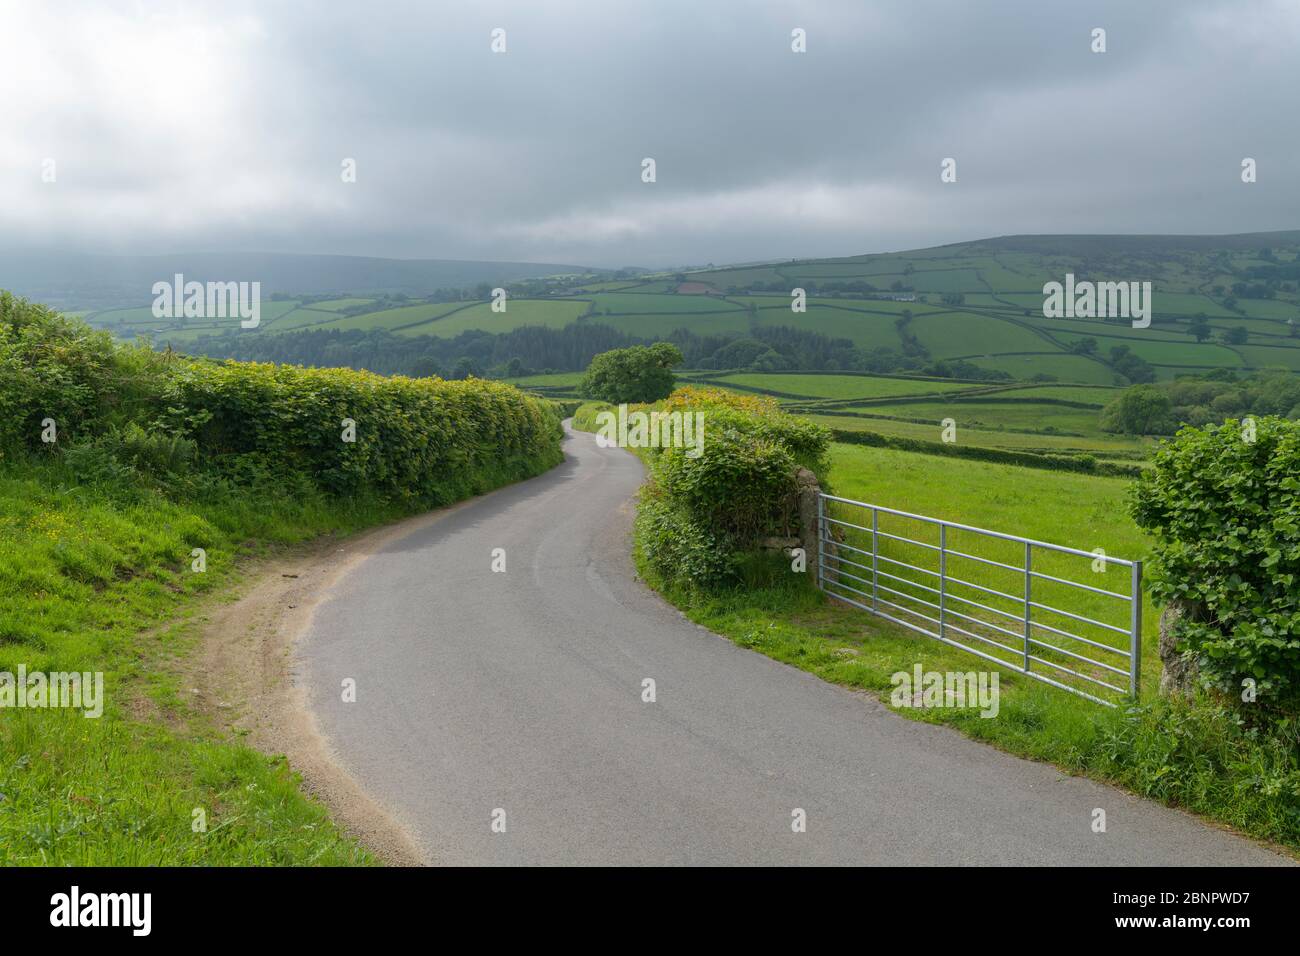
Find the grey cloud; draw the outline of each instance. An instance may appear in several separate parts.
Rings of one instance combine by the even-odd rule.
[[[107,1],[6,7],[3,15],[49,55],[22,60],[23,80],[0,80],[1,119],[12,136],[0,159],[0,241],[116,250],[249,249],[422,257],[524,259],[646,265],[855,253],[1015,232],[1218,232],[1295,228],[1300,213],[1294,176],[1300,145],[1290,101],[1300,75],[1300,14],[1285,2],[907,2],[533,2],[515,3],[187,4],[168,15]],[[1247,154],[1260,160],[1260,182],[1244,188],[1236,172]],[[61,165],[58,185],[39,184],[39,158],[54,155]],[[358,159],[359,182],[344,186],[337,175],[343,156]],[[958,158],[959,183],[939,184],[939,161]],[[509,54],[488,52],[489,30],[507,29]],[[790,28],[808,30],[808,54],[789,52]],[[657,159],[659,182],[640,183],[641,157]],[[1093,26],[1108,30],[1108,53],[1088,51]]]

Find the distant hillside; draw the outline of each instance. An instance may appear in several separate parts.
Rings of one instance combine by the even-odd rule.
[[[124,338],[148,335],[156,344],[216,356],[363,367],[382,372],[471,370],[480,375],[496,370],[571,371],[581,368],[595,351],[637,341],[677,341],[692,368],[758,371],[868,371],[980,380],[1004,379],[1113,386],[1227,369],[1239,373],[1276,366],[1300,373],[1300,231],[1224,236],[1007,236],[901,252],[645,274],[576,274],[574,267],[512,264],[404,262],[323,257],[276,257],[279,278],[265,280],[261,327],[243,332],[230,319],[155,319],[147,307],[95,309],[85,319]],[[1042,287],[1069,274],[1080,280],[1152,283],[1151,326],[1136,329],[1128,319],[1045,318]],[[487,273],[511,291],[506,310],[491,309],[481,292],[419,293],[419,282],[467,281]],[[147,277],[170,274],[171,262],[151,259]],[[793,288],[806,290],[806,311],[791,311]],[[368,294],[361,282],[387,282],[395,291]],[[509,278],[511,268],[535,270],[533,275]],[[226,259],[226,274],[249,263]],[[293,293],[267,302],[275,289]]]
[[[303,295],[400,293],[413,297],[429,296],[441,289],[468,288],[484,282],[495,285],[527,278],[594,271],[584,267],[560,264],[422,259],[412,260],[343,256],[263,253],[199,253],[152,256],[0,254],[0,287],[64,310],[76,311],[147,305],[152,301],[151,286],[181,272],[189,281],[261,281],[264,298],[278,291]]]

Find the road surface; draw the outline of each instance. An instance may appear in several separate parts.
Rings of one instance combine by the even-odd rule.
[[[1281,856],[1180,813],[994,750],[947,729],[902,719],[873,699],[827,683],[711,634],[686,620],[635,578],[628,552],[633,496],[643,477],[640,462],[622,450],[598,448],[591,434],[569,433],[564,464],[547,474],[472,501],[366,558],[323,599],[298,649],[309,703],[341,763],[411,831],[432,864],[1092,864],[1143,865],[1286,863]],[[1106,833],[1091,830],[1095,807],[1106,811]],[[642,702],[644,678],[655,680],[657,701]],[[806,813],[806,832],[791,830],[796,808]],[[505,550],[505,572],[491,570],[497,548]],[[356,700],[344,702],[343,684],[355,680]]]

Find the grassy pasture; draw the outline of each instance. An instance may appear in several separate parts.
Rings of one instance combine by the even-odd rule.
[[[1098,427],[1098,411],[1090,409],[1081,409],[1052,405],[1035,404],[1031,401],[995,403],[980,402],[974,399],[962,400],[955,396],[949,399],[882,406],[849,406],[844,410],[859,411],[872,411],[895,416],[939,421],[950,417],[957,422],[959,437],[962,425],[979,425],[991,428],[1041,431],[1050,426],[1059,431],[1098,437],[1102,435]]]
[[[874,398],[964,390],[970,388],[970,384],[939,380],[890,378],[881,376],[784,373],[740,373],[709,379],[710,384],[743,386],[753,389],[821,399]]]
[[[1101,337],[1101,333],[1082,334],[1068,330],[1054,329],[1054,333],[1069,344],[1074,344],[1087,337],[1096,338],[1103,354],[1116,345],[1126,345],[1136,355],[1155,365],[1177,365],[1223,367],[1239,367],[1243,364],[1240,354],[1227,347],[1210,342],[1198,343],[1193,339],[1177,340],[1169,338],[1145,338],[1135,335],[1120,335]]]
[[[1017,398],[1031,401],[1036,398],[1054,399],[1100,405],[1105,405],[1123,391],[1119,387],[1090,387],[1067,385],[1035,385],[1033,386],[1008,388],[997,393],[999,397]]]
[[[694,295],[657,295],[634,292],[621,293],[601,293],[589,297],[594,304],[596,314],[616,314],[643,313],[649,314],[736,311],[740,309],[734,303],[723,301],[714,296]]]
[[[959,432],[962,443],[970,446],[1039,453],[1072,455],[1089,454],[1103,460],[1128,460],[1150,448],[1151,442],[1114,436],[1100,438],[1014,432],[983,428],[968,427]],[[807,417],[831,428],[849,431],[860,431],[930,442],[941,442],[941,427],[937,419],[932,423],[916,423],[888,418],[892,411],[887,407],[862,408],[855,414],[831,414],[829,410],[808,409]]]
[[[1115,385],[1116,372],[1101,363],[1084,357],[1060,352],[1054,353],[1041,350],[1035,354],[1005,355],[971,359],[973,364],[986,369],[1004,371],[1018,379],[1028,379],[1041,374],[1054,376],[1057,381],[1087,384]]]
[[[546,326],[558,329],[569,324],[585,311],[586,303],[575,300],[516,299],[507,301],[506,312],[493,312],[490,303],[479,303],[464,309],[456,309],[441,313],[446,318],[435,315],[425,322],[396,330],[403,335],[433,335],[441,337],[453,337],[465,331],[477,329],[498,333],[525,326]]]
[[[1110,556],[1137,559],[1145,555],[1150,545],[1123,509],[1128,481],[920,455],[884,449],[836,446],[830,479],[838,495],[894,509],[1089,551],[1100,548]],[[1010,599],[958,585],[950,593],[994,607],[1003,614],[979,609],[954,597],[948,607],[985,623],[956,618],[952,623],[1020,651],[1024,642],[987,625],[991,623],[1023,634],[1018,597],[1023,595],[1023,574],[964,558],[950,557],[949,573],[973,584],[1014,596]],[[881,538],[877,583],[912,597],[879,594],[895,603],[932,617],[938,614],[915,599],[938,603],[931,576],[882,560],[886,558],[937,571],[936,552],[921,545]],[[1033,580],[1034,601],[1127,629],[1128,602],[1042,579]],[[1123,594],[1129,592],[1128,569],[1109,564],[1095,572],[1092,559],[1034,548],[1031,566],[1038,572]],[[1024,545],[953,529],[946,542],[949,548],[1020,569],[1024,566]],[[1126,649],[1126,636],[1035,608],[1030,618],[1109,647]],[[937,525],[882,513],[877,521],[880,532],[939,546]],[[1034,628],[1032,639],[1128,669],[1124,659],[1042,628]],[[1118,675],[1033,644],[1031,654],[1121,687],[1126,682]],[[1152,652],[1143,672],[1150,683],[1159,678],[1154,607],[1143,601],[1145,643]],[[841,521],[870,528],[870,512],[833,502],[827,513]],[[844,558],[840,565],[854,575],[848,586],[871,593],[871,571],[862,569],[860,556]],[[1116,695],[1043,664],[1043,673],[1107,698]],[[845,543],[870,552],[870,534],[840,526]],[[1015,660],[1003,650],[961,635],[957,637],[1002,658]],[[905,620],[919,620],[911,615],[894,613]]]
[[[322,301],[312,303],[312,308],[328,311],[339,311],[353,306],[368,305],[376,301],[371,298],[361,298],[354,297],[350,298],[346,298]]]
[[[896,349],[901,345],[895,326],[895,317],[811,305],[806,313],[793,313],[786,310],[761,310],[758,316],[758,324],[765,326],[785,326],[818,333],[833,338],[846,338],[862,349],[885,347]]]
[[[1300,324],[1300,303],[1271,299],[1238,299],[1236,308],[1250,317],[1281,320],[1294,319]]]
[[[970,312],[954,312],[949,314],[921,315],[914,318],[911,327],[922,344],[937,358],[979,355],[987,356],[1000,353],[1044,351],[1052,348],[1051,342],[1032,331],[1010,322]]]
[[[1234,346],[1235,351],[1240,354],[1247,365],[1254,368],[1286,368],[1300,373],[1300,349],[1296,348],[1273,347],[1254,345]]]
[[[318,326],[318,328],[346,330],[351,329],[386,329],[391,331],[414,325],[418,327],[422,322],[432,322],[469,304],[460,302],[412,305],[353,316],[341,316]]]

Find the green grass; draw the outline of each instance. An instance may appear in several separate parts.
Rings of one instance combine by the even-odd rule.
[[[1124,391],[1116,387],[1089,387],[1066,385],[1038,385],[1034,386],[1019,386],[996,392],[999,397],[1032,399],[1039,398],[1079,402],[1104,406]]]
[[[1059,382],[1090,384],[1114,385],[1117,374],[1114,370],[1099,362],[1081,356],[1048,352],[1048,342],[1042,342],[1041,354],[1007,355],[971,359],[972,364],[990,370],[1006,372],[1017,379],[1029,379],[1037,375],[1051,375]]]
[[[313,308],[329,311],[337,311],[354,306],[364,305],[368,305],[377,300],[369,298],[361,298],[353,297],[324,301],[317,301],[312,304]]]
[[[920,315],[914,318],[912,328],[917,337],[935,358],[943,358],[1017,352],[1049,351],[1055,348],[1049,341],[1032,331],[1012,322],[968,312],[955,312],[950,314]]]
[[[779,310],[764,309],[759,311],[758,322],[764,326],[783,326],[795,328],[835,338],[847,338],[860,348],[870,350],[878,347],[899,348],[900,340],[896,330],[894,317],[852,310],[813,305],[804,313],[792,313],[789,309]],[[738,329],[744,330],[748,325],[741,324]]]
[[[1257,368],[1281,367],[1300,372],[1300,348],[1290,347],[1271,347],[1252,345],[1234,347],[1249,366]]]
[[[923,419],[937,423],[951,417],[957,424],[960,442],[962,426],[979,426],[995,429],[1042,431],[1049,426],[1059,431],[1100,438],[1103,434],[1098,427],[1099,414],[1097,410],[1081,409],[1050,405],[1036,404],[1028,400],[1019,402],[983,403],[973,400],[938,400],[878,406],[849,406],[844,410],[876,412],[892,416]]]
[[[1087,551],[1101,549],[1114,558],[1143,559],[1149,549],[1149,542],[1126,515],[1127,480],[931,456],[892,450],[836,445],[829,481],[837,495],[881,506]],[[1126,628],[1128,608],[1126,602],[1046,581],[1035,581],[1036,600],[1100,621]],[[1121,594],[1129,591],[1128,569],[1112,565],[1097,573],[1086,558],[1037,550],[1033,558],[1035,570]],[[1023,566],[1023,549],[1019,545],[966,532],[952,532],[948,546],[964,552],[1017,567]],[[1014,595],[1023,584],[1020,573],[956,558],[951,572],[973,583]],[[881,515],[879,530],[938,546],[936,527],[894,515]],[[1157,612],[1146,602],[1143,617],[1148,646],[1143,679],[1153,687],[1160,669],[1155,652]],[[1124,646],[1124,639],[1108,631],[1055,617],[1045,622],[1110,646]],[[881,553],[920,566],[933,565],[929,549],[892,541],[882,545]],[[864,524],[862,509],[835,505],[831,512],[851,524]],[[967,591],[963,595],[1011,611],[1011,602]],[[927,583],[928,577],[907,571],[902,576]],[[1050,643],[1059,643],[1055,637],[1044,632],[1035,636]],[[996,614],[990,619],[1007,626],[1005,618]],[[1088,652],[1070,643],[1066,649]],[[1107,656],[1104,661],[1116,665],[1117,659]]]
[[[395,330],[410,326],[424,327],[418,324],[438,319],[467,305],[461,302],[427,303],[409,306],[405,306],[352,316],[343,316],[317,326],[317,328],[346,330],[351,329],[378,329]]]
[[[761,391],[824,399],[873,398],[928,394],[969,389],[971,384],[937,380],[891,378],[882,376],[793,373],[739,373],[709,379],[709,384],[742,386]]]
[[[979,429],[969,427],[958,432],[960,443],[970,446],[1056,454],[1090,454],[1101,459],[1114,458],[1125,459],[1144,456],[1153,445],[1152,440],[1110,436],[1100,438],[1045,434],[1012,432],[995,429]],[[893,420],[885,416],[893,414],[890,407],[862,407],[856,417],[811,411],[805,414],[810,419],[833,429],[874,432],[880,434],[933,442],[941,440],[941,428],[937,420],[925,424]]]
[[[196,713],[178,674],[197,637],[194,616],[199,597],[223,590],[240,578],[236,559],[327,533],[346,533],[397,516],[391,508],[362,500],[332,501],[301,489],[265,487],[228,491],[213,489],[182,505],[149,490],[98,489],[79,483],[57,462],[0,461],[0,671],[103,671],[105,712],[98,720],[63,710],[0,710],[0,865],[146,865],[353,864],[373,862],[367,853],[333,827],[322,807],[303,796],[285,763],[232,741]],[[207,572],[192,572],[190,553],[196,546],[207,550]],[[206,810],[208,831],[195,834],[190,827],[194,808]]]
[[[596,314],[613,314],[644,313],[654,314],[686,312],[737,311],[739,306],[712,296],[694,295],[652,295],[631,292],[627,293],[602,293],[588,297],[594,302]]]
[[[472,329],[482,329],[496,334],[525,326],[543,326],[559,328],[571,323],[586,310],[587,303],[575,300],[546,300],[516,299],[507,301],[505,312],[493,312],[490,303],[479,303],[425,323],[402,329],[400,335],[431,335],[448,338]]]

